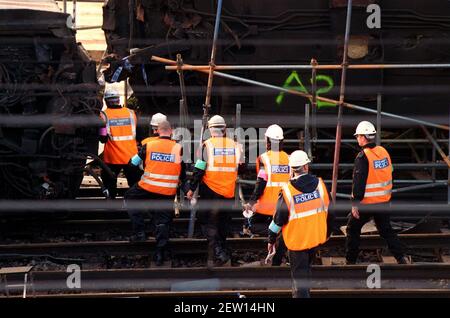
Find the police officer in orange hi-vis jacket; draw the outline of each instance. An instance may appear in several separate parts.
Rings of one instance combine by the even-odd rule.
[[[105,144],[103,154],[103,160],[114,174],[114,176],[110,176],[106,171],[102,170],[101,177],[107,192],[108,197],[114,199],[117,194],[117,175],[123,170],[130,187],[138,181],[140,176],[139,169],[128,166],[128,162],[137,151],[136,132],[136,116],[133,110],[121,106],[120,101],[120,96],[118,92],[111,88],[106,90],[104,97],[107,107],[105,111],[101,112],[101,117],[105,124],[100,130],[100,141]]]
[[[173,209],[166,210],[159,207],[157,203],[165,203],[169,202],[173,203],[180,182],[183,190],[186,192],[185,185],[186,176],[185,169],[185,165],[182,159],[182,147],[171,139],[172,131],[171,124],[167,121],[162,121],[158,126],[158,130],[159,138],[144,145],[140,150],[138,154],[134,155],[130,161],[130,165],[139,166],[142,162],[144,165],[144,173],[141,178],[142,179],[125,193],[125,203],[129,206],[131,200],[148,200],[143,202],[148,202],[149,209],[152,214],[152,220],[155,229],[156,247],[154,258],[157,265],[161,265],[165,257],[166,248],[169,238],[169,227],[172,221],[174,212]],[[145,241],[146,239],[144,218],[142,209],[137,209],[130,207],[128,211],[132,223],[134,235],[131,238],[132,241]],[[154,210],[151,206],[155,206]]]
[[[238,173],[241,161],[241,150],[239,145],[233,139],[226,137],[226,124],[224,118],[218,115],[214,115],[208,122],[208,127],[212,137],[205,141],[202,147],[203,157],[196,161],[193,177],[189,184],[190,190],[187,194],[187,198],[191,200],[195,191],[199,186],[199,196],[201,201],[205,201],[203,208],[198,211],[197,215],[204,235],[208,241],[208,265],[215,261],[219,265],[227,262],[230,258],[230,254],[226,246],[226,237],[228,236],[231,219],[229,211],[232,207]]]
[[[367,121],[363,121],[358,124],[355,134],[358,143],[362,150],[355,159],[353,175],[352,204],[352,210],[348,220],[347,229],[346,256],[347,264],[355,264],[359,253],[359,247],[361,228],[373,217],[378,230],[381,237],[385,239],[391,252],[394,256],[399,264],[406,264],[409,262],[404,253],[404,247],[393,230],[390,223],[389,208],[389,203],[391,199],[392,186],[393,180],[392,176],[393,168],[390,156],[386,149],[381,146],[376,146],[375,142],[376,131],[374,125]],[[370,205],[371,208],[378,208],[373,212],[366,212],[363,210]]]
[[[290,178],[289,165],[289,157],[287,153],[283,151],[283,141],[284,137],[283,130],[279,125],[274,124],[268,127],[265,133],[267,151],[262,154],[257,158],[256,165],[257,181],[253,193],[249,201],[245,206],[244,216],[248,218],[244,225],[242,235],[246,235],[253,236],[254,234],[263,235],[267,234],[267,227],[270,223],[275,212],[279,194],[283,186],[288,183]],[[276,254],[272,261],[273,266],[281,265],[282,258],[286,250],[281,236],[275,253]]]
[[[317,247],[325,242],[331,234],[333,215],[329,210],[329,194],[323,180],[309,173],[309,166],[310,160],[304,151],[298,150],[289,155],[289,164],[292,177],[288,183],[282,187],[277,204],[275,215],[269,227],[268,248],[269,255],[273,255],[277,236],[281,232],[289,252],[289,258],[293,283],[293,298],[304,298],[309,297],[309,281],[311,273],[310,268]]]

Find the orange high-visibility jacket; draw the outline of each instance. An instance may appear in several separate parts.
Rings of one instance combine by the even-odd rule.
[[[146,144],[145,170],[138,184],[142,188],[150,192],[170,196],[175,195],[179,181],[179,177],[181,172],[181,146],[172,140],[166,139],[159,139]]]
[[[390,156],[386,149],[381,146],[377,146],[373,148],[365,148],[364,152],[368,160],[368,175],[366,184],[364,197],[360,204],[372,204],[389,202],[391,198],[392,186],[392,165]]]
[[[132,157],[137,153],[136,134],[136,116],[133,110],[124,107],[122,108],[107,108],[104,112],[106,116],[105,120],[108,137],[108,141],[106,143],[104,148],[103,159],[105,163],[114,164],[127,164]]]
[[[232,139],[224,137],[213,137],[205,141],[205,149],[207,153],[207,166],[202,180],[208,187],[216,193],[226,198],[233,198],[235,193],[235,188],[238,172],[238,166],[240,158],[240,150],[237,144]]]
[[[151,136],[153,137],[148,137],[141,141],[141,144],[142,146],[146,144],[151,141],[158,140],[159,138],[159,136]]]
[[[288,183],[290,178],[289,169],[289,156],[284,151],[276,152],[271,150],[262,154],[260,157],[261,162],[263,163],[264,169],[267,175],[267,182],[263,193],[256,204],[256,212],[261,214],[273,216],[275,212],[279,194],[282,187]],[[258,166],[256,170],[260,170]]]
[[[311,193],[303,193],[297,190],[290,182],[282,188],[283,197],[289,211],[289,220],[287,224],[282,227],[282,233],[285,244],[289,250],[298,251],[314,248],[326,241],[327,229],[327,218],[329,202],[329,197],[323,180],[319,177],[319,182],[315,191]]]

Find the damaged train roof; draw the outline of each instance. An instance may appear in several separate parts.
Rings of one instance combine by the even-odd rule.
[[[51,0],[22,0],[18,1],[14,0],[15,1],[9,0],[0,0],[0,10],[12,10],[10,9],[18,10],[16,9],[28,10],[51,11],[60,13],[61,10],[55,1]]]
[[[4,33],[10,31],[14,32],[21,31],[26,31],[35,32],[39,30],[66,27],[66,28],[70,27],[69,14],[62,12],[56,1],[50,0],[0,0],[0,31]]]

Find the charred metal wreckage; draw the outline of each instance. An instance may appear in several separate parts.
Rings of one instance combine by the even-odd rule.
[[[106,35],[109,54],[105,61],[111,64],[105,73],[105,79],[110,82],[120,81],[128,77],[143,114],[158,111],[173,113],[178,111],[180,92],[177,73],[165,71],[162,64],[149,61],[152,55],[174,59],[181,52],[184,63],[208,65],[214,26],[216,1],[178,0],[108,0],[104,6],[103,29]],[[224,3],[216,65],[279,64],[309,64],[312,57],[320,64],[341,64],[347,1],[337,0],[304,1],[288,0],[274,2],[269,0],[251,1],[229,0]],[[350,64],[448,63],[450,56],[450,6],[448,1],[434,0],[428,3],[401,0],[389,1],[360,0],[353,2],[353,12],[348,53]],[[422,115],[443,114],[448,112],[449,91],[441,88],[450,85],[450,79],[446,69],[370,69],[361,71],[353,70],[347,74],[347,101],[375,108],[378,93],[383,95],[383,108],[398,114]],[[232,80],[218,79],[213,92],[212,112],[233,113],[237,102],[242,104],[243,114],[270,113],[284,114],[303,111],[302,100],[294,96],[286,96],[252,86],[238,86]],[[307,70],[241,70],[232,74],[272,84],[311,92],[311,72]],[[191,111],[200,113],[207,75],[185,71],[184,75],[189,102]],[[320,70],[317,75],[317,96],[338,99],[341,70]],[[381,28],[373,27],[368,21],[371,13],[367,9],[370,4],[377,4],[382,8]],[[335,112],[334,106],[319,102],[320,112]],[[422,106],[433,104],[432,114]]]
[[[69,15],[61,12],[55,1],[23,1],[18,2],[0,1],[0,112],[2,119],[0,128],[0,198],[70,198],[75,197],[86,169],[86,159],[97,155],[98,141],[96,127],[82,127],[74,122],[65,124],[62,120],[80,115],[98,118],[101,102],[98,96],[100,87],[97,82],[95,62],[90,59],[87,53],[75,39],[75,31],[71,28]]]

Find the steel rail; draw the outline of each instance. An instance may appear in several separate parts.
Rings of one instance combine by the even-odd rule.
[[[242,291],[268,289],[269,290],[291,288],[290,268],[286,266],[277,267],[265,266],[242,266],[244,267],[180,268],[115,269],[82,270],[80,274],[83,279],[82,287],[78,292],[108,291],[171,292],[201,292],[208,291],[213,292],[231,290]],[[398,265],[382,264],[380,267],[383,279],[383,288],[390,289],[426,289],[439,290],[448,293],[449,289],[445,286],[450,279],[450,264],[426,264]],[[335,288],[367,291],[367,265],[333,265],[329,266],[321,265],[312,265],[312,278],[309,282],[312,288]],[[37,271],[33,273],[34,279],[34,286],[37,292],[57,292],[72,291],[67,286],[67,278],[69,274],[65,271]]]
[[[240,290],[196,291],[153,291],[147,292],[143,291],[139,292],[91,292],[81,293],[37,294],[32,297],[39,298],[63,299],[72,298],[148,298],[179,297],[186,298],[193,297],[198,298],[221,297],[234,299],[244,296],[247,298],[259,297],[282,298],[291,298],[292,294],[292,289],[251,289],[244,290]],[[311,289],[310,293],[312,298],[334,298],[338,297],[347,298],[390,297],[388,298],[403,297],[425,298],[446,297],[450,297],[450,289],[398,289],[400,288],[366,289],[356,288],[354,289]],[[8,298],[21,298],[21,295],[11,296]],[[0,295],[0,299],[6,297]]]
[[[139,243],[132,243],[125,241],[101,241],[79,242],[45,243],[17,244],[8,244],[0,245],[0,256],[12,254],[39,255],[46,254],[62,256],[75,256],[79,257],[83,256],[134,255],[150,255],[157,245],[153,238],[145,242]],[[400,240],[410,248],[422,248],[426,249],[447,248],[450,246],[450,234],[399,234]],[[169,247],[175,255],[182,255],[203,254],[207,252],[207,243],[206,239],[172,238],[169,243]],[[228,244],[232,250],[237,252],[256,251],[264,251],[267,243],[265,236],[257,238],[231,238],[227,240]],[[376,249],[385,247],[385,242],[379,235],[362,235],[360,248],[365,249]],[[340,235],[334,236],[320,248],[332,248],[343,247],[345,243],[345,236]]]

